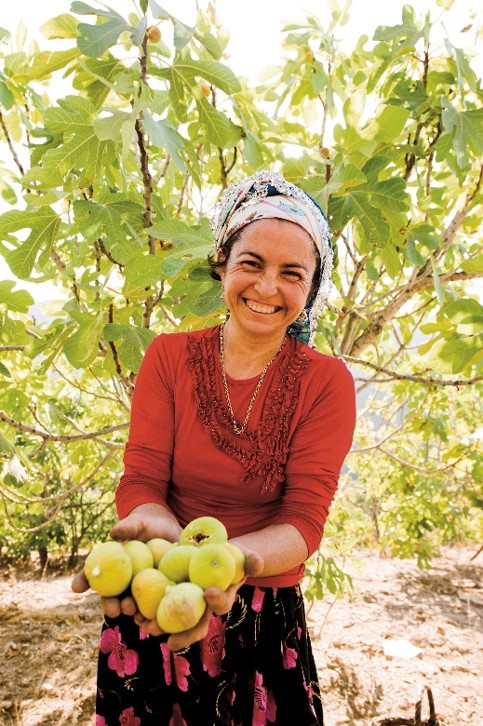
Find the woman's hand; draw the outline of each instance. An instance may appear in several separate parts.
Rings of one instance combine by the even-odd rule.
[[[117,523],[111,530],[110,535],[114,540],[125,541],[134,539],[146,542],[155,537],[159,537],[176,542],[182,529],[172,514],[163,505],[153,504],[145,504],[137,507],[125,518]],[[100,606],[106,616],[114,618],[122,614],[132,616],[137,613],[137,605],[130,594],[123,597],[100,597]],[[73,592],[82,593],[89,589],[89,584],[82,570],[74,576],[71,585]]]
[[[207,635],[211,613],[219,616],[226,614],[230,611],[236,599],[238,589],[245,583],[247,577],[256,577],[263,569],[263,560],[259,554],[254,552],[245,552],[245,570],[246,576],[243,580],[224,591],[214,587],[208,588],[204,593],[207,605],[204,615],[194,628],[175,634],[170,635],[167,641],[168,647],[174,651],[179,651],[202,639]],[[155,620],[146,620],[138,611],[134,617],[137,624],[147,633],[151,635],[159,635],[163,633]]]
[[[214,587],[208,588],[204,593],[207,604],[206,611],[197,625],[193,629],[170,635],[167,642],[169,648],[175,651],[183,649],[204,638],[208,631],[209,621],[212,613],[219,616],[228,613],[231,609],[235,601],[238,589],[246,582],[246,577],[255,577],[263,571],[264,565],[263,558],[257,553],[240,546],[245,555],[245,570],[246,576],[243,580],[224,591]],[[117,540],[137,539],[144,541],[157,537],[168,538],[158,516],[145,516],[151,513],[139,511],[147,504],[135,510],[111,529],[111,536]],[[100,597],[100,605],[102,610],[107,617],[115,618],[122,614],[134,617],[135,622],[147,633],[151,635],[159,635],[163,633],[155,620],[146,620],[138,610],[133,598],[130,594],[121,598],[115,597]],[[72,590],[77,593],[83,593],[89,589],[89,584],[83,572],[75,574],[71,584]]]

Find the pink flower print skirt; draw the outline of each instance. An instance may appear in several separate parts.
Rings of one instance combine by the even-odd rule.
[[[96,722],[98,726],[239,726],[323,726],[323,716],[318,679],[305,618],[304,602],[299,586],[284,588],[261,588],[245,585],[239,591],[237,600],[228,616],[212,616],[207,636],[203,640],[175,654],[166,647],[167,636],[146,636],[129,616],[106,620],[103,626],[99,653]]]

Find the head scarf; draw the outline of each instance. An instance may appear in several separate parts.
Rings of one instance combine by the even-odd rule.
[[[266,218],[277,218],[297,224],[307,231],[314,243],[319,253],[321,264],[321,272],[314,291],[301,314],[288,329],[288,334],[300,341],[313,347],[318,318],[331,290],[331,276],[333,256],[330,241],[330,230],[328,222],[320,207],[307,193],[284,179],[281,173],[266,171],[259,171],[246,180],[229,186],[217,203],[210,221],[217,252],[223,248],[226,242],[233,234],[254,221]]]

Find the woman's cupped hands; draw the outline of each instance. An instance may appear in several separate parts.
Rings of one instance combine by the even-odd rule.
[[[245,583],[247,578],[260,575],[263,569],[263,559],[259,554],[242,548],[245,556],[245,577],[239,582],[223,590],[213,587],[206,589],[204,595],[207,605],[205,612],[195,627],[169,636],[167,644],[172,651],[181,650],[204,638],[208,631],[209,623],[212,614],[219,616],[227,614],[231,609],[236,599],[239,588]],[[182,528],[177,532],[172,520],[166,521],[155,511],[147,509],[143,511],[135,510],[113,527],[110,533],[113,540],[124,541],[135,539],[146,542],[159,536],[174,542]],[[149,635],[160,635],[164,632],[155,620],[147,620],[138,610],[135,600],[129,592],[119,597],[100,597],[100,606],[106,617],[115,618],[122,614],[133,617],[136,623]],[[73,592],[82,593],[89,589],[89,584],[83,570],[74,576],[71,585]]]

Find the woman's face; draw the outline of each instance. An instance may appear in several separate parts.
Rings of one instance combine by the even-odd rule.
[[[279,219],[263,219],[249,224],[242,231],[240,238],[234,243],[224,266],[220,269],[225,301],[230,311],[230,328],[236,326],[246,334],[282,338],[286,330],[301,313],[312,290],[313,279],[317,266],[317,250],[309,234],[299,225]]]

